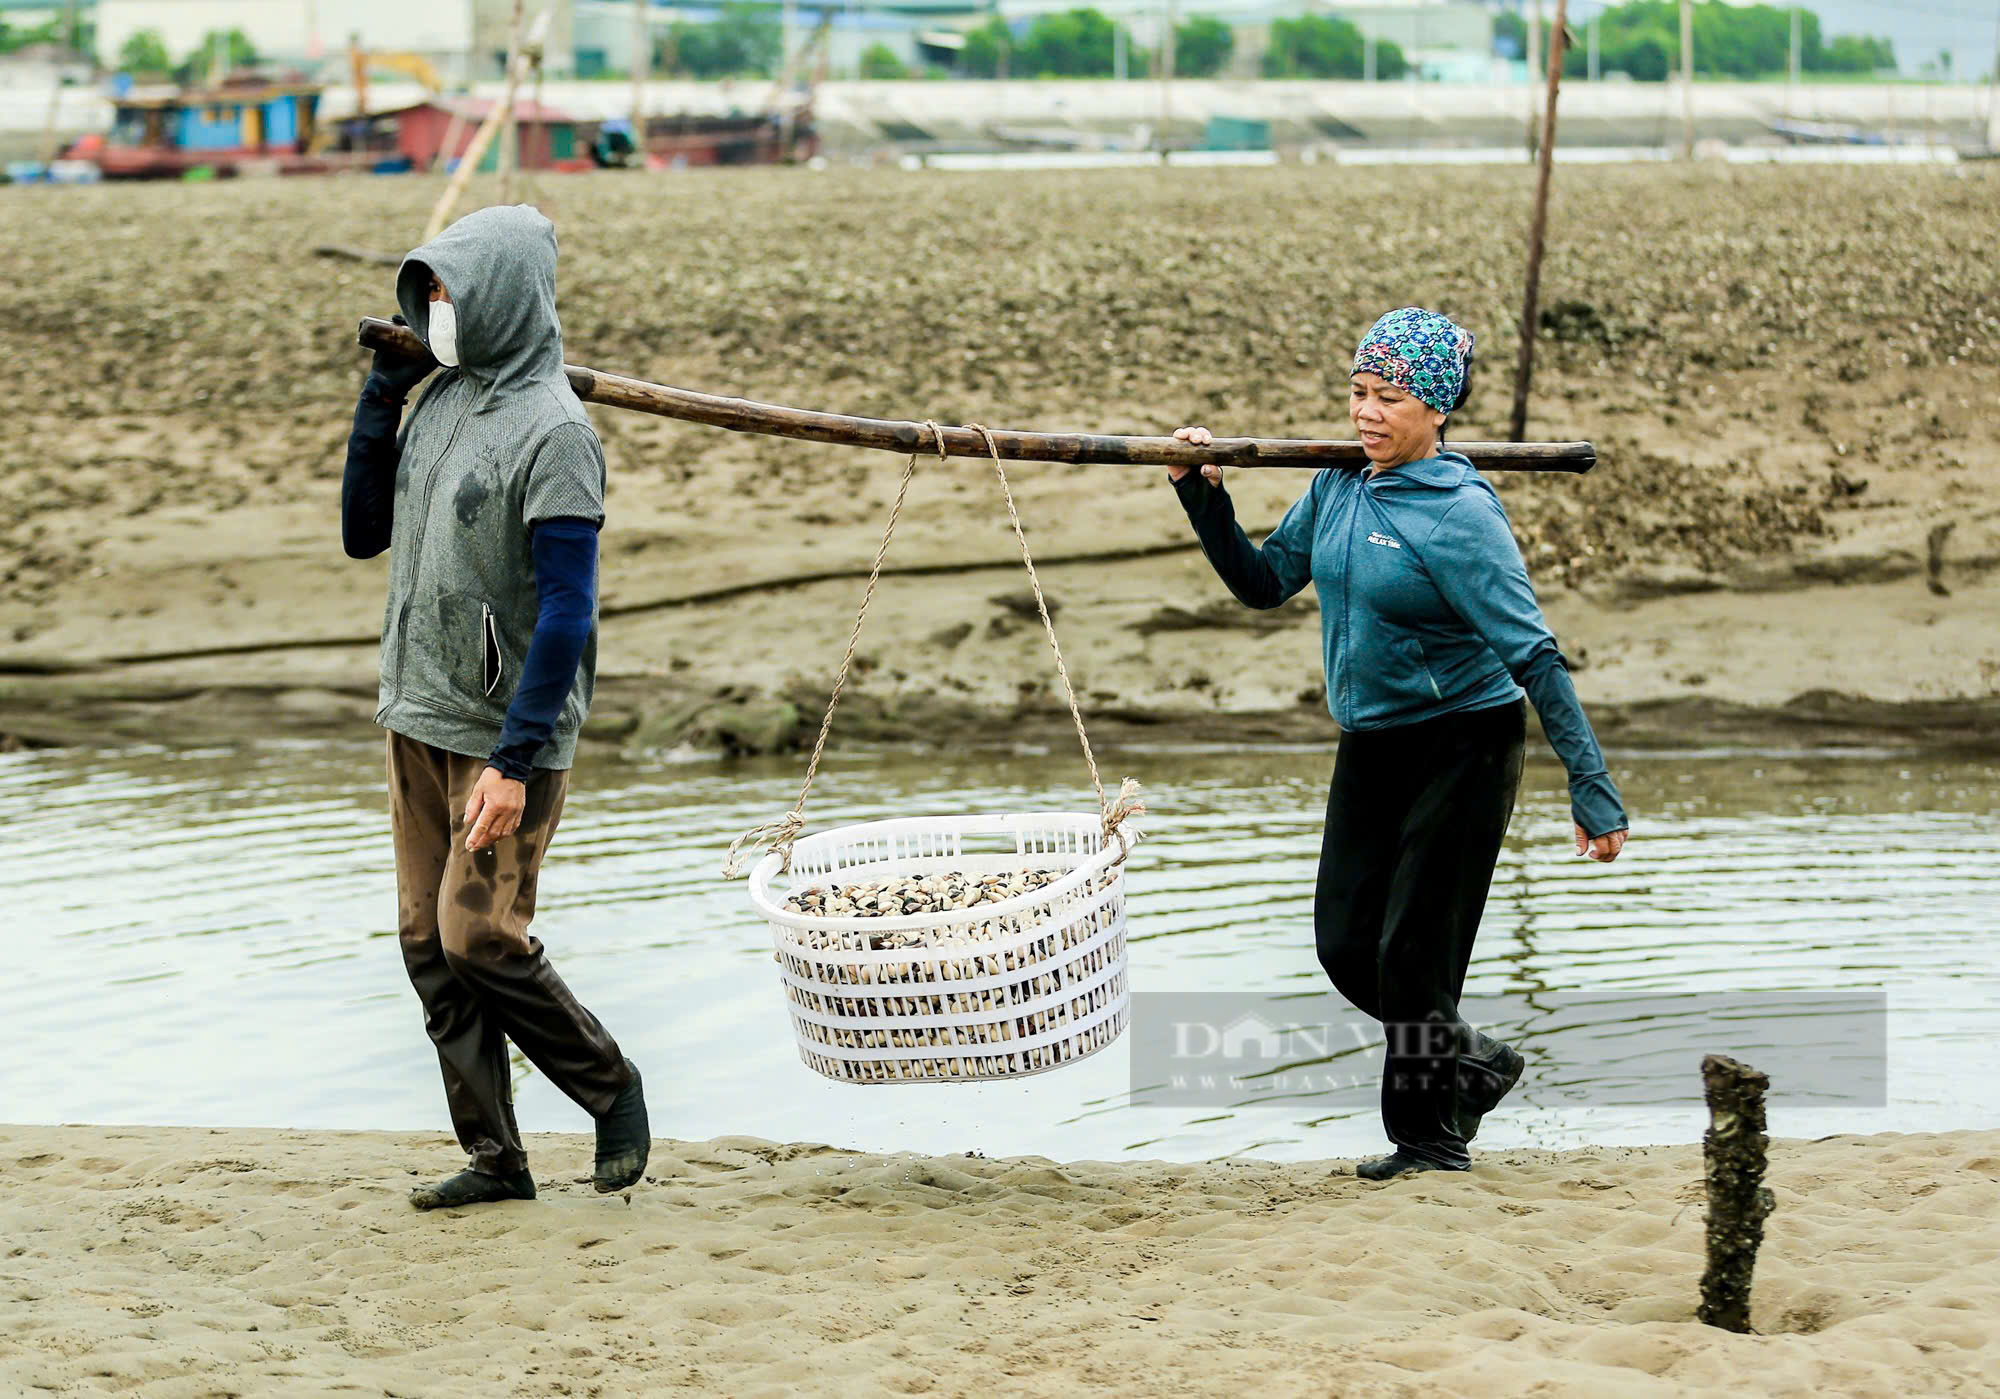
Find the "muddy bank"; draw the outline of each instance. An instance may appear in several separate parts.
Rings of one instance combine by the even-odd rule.
[[[1615,742],[1986,742],[2000,694],[2000,446],[1997,267],[1978,254],[2000,210],[2000,182],[1982,171],[1577,169],[1559,182],[1532,434],[1597,441],[1603,464],[1587,478],[1496,476],[1528,562],[1596,721]],[[1348,345],[1386,303],[1441,305],[1480,333],[1485,366],[1454,436],[1495,437],[1505,416],[1526,172],[1293,169],[912,180],[899,173],[711,172],[676,181],[548,178],[532,191],[559,224],[569,357],[667,382],[845,411],[1052,428],[1157,432],[1193,420],[1227,431],[1337,436]],[[317,242],[396,248],[414,239],[436,184],[355,179],[176,188],[17,191],[0,247],[20,274],[0,295],[10,339],[0,381],[17,407],[0,426],[0,732],[28,742],[188,741],[368,731],[383,570],[340,557],[335,516],[343,440],[365,359],[351,346],[354,318],[389,306],[387,273],[309,256]],[[605,745],[783,746],[816,720],[895,486],[898,459],[594,411],[610,465],[600,700],[589,738]],[[1228,741],[1327,737],[1312,599],[1263,616],[1234,608],[1201,561],[1159,472],[1022,466],[1010,473],[1092,724],[1107,733]],[[1012,742],[1063,727],[1044,640],[1017,604],[1023,581],[992,477],[963,461],[919,470],[835,742]],[[1253,530],[1273,525],[1305,480],[1268,470],[1231,475],[1240,515]]]
[[[11,677],[0,684],[0,752],[22,747],[154,743],[197,745],[278,739],[357,739],[375,736],[373,691],[129,683],[102,685],[22,682]],[[1591,718],[1607,748],[1637,750],[1719,747],[1897,748],[2000,753],[2000,699],[1886,703],[1832,691],[1817,691],[1775,708],[1688,698],[1591,706]],[[627,754],[667,751],[711,751],[725,755],[809,751],[825,698],[818,690],[777,697],[667,690],[617,681],[605,688],[583,741],[590,748]],[[839,718],[831,745],[1016,749],[1027,745],[1059,751],[1076,746],[1068,712],[1053,708],[984,711],[934,696],[856,704]],[[1222,725],[1212,713],[1121,707],[1091,711],[1086,723],[1094,746],[1104,750],[1126,745],[1325,743],[1339,733],[1324,713],[1303,706],[1288,710],[1231,713]]]
[[[2000,749],[2000,695],[1994,695],[2000,584],[1967,569],[1942,599],[1911,579],[1758,591],[1714,589],[1646,598],[1556,596],[1548,610],[1577,667],[1576,680],[1606,746],[1631,749],[1733,746]],[[1307,599],[1274,613],[1249,613],[1198,579],[1199,556],[1166,555],[1116,566],[1057,565],[1043,572],[1091,735],[1097,743],[1324,743],[1338,733],[1325,709],[1316,612]],[[640,608],[604,622],[601,681],[584,742],[601,751],[791,752],[812,746],[860,584],[847,579],[737,593],[711,602]],[[167,660],[16,659],[0,666],[0,744],[209,743],[281,738],[353,738],[374,735],[375,649],[371,640],[217,647]],[[1043,635],[1012,575],[996,569],[883,583],[832,729],[833,746],[1071,747],[1075,740]],[[1182,602],[1162,602],[1149,581],[1165,567]],[[1089,585],[1111,594],[1090,607],[1065,605]]]

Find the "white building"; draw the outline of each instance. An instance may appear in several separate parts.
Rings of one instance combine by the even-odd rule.
[[[95,76],[88,61],[81,61],[59,45],[35,45],[0,57],[0,88],[18,89],[45,94],[58,85],[88,85]]]

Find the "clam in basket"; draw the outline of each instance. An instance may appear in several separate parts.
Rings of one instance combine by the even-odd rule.
[[[1035,1074],[1085,1057],[1110,1044],[1125,1029],[1130,1001],[1126,940],[1124,855],[1136,833],[1128,826],[1107,839],[1103,817],[1069,812],[895,819],[844,827],[796,840],[787,877],[782,853],[767,853],[750,876],[750,898],[771,929],[798,1048],[805,1064],[829,1078],[852,1083],[966,1082]]]
[[[737,837],[724,864],[725,876],[741,873],[746,851],[767,850],[750,874],[750,898],[771,929],[796,1039],[804,1063],[829,1078],[850,1083],[967,1082],[1036,1074],[1088,1056],[1117,1039],[1129,1016],[1124,868],[1136,832],[1127,821],[1144,813],[1137,783],[1128,778],[1108,801],[994,438],[975,426],[986,440],[1097,800],[1097,812],[938,816],[882,820],[803,836],[804,809],[918,458],[913,451],[902,476],[796,802],[788,814]],[[943,459],[945,434],[927,422]]]

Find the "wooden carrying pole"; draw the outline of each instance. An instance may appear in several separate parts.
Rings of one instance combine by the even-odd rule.
[[[936,450],[934,438],[925,423],[863,418],[760,403],[650,383],[574,365],[564,365],[572,389],[585,401],[738,431],[903,453]],[[1196,447],[1172,438],[994,430],[992,435],[1002,459],[1102,465],[1203,465],[1314,468],[1367,461],[1361,444],[1353,441],[1240,438],[1217,439],[1211,447]],[[1447,445],[1481,468],[1582,474],[1597,464],[1592,443],[1451,443]],[[427,351],[412,331],[380,318],[362,319],[357,342],[364,348],[420,356]],[[991,459],[985,439],[974,429],[944,427],[946,454]]]
[[[1525,438],[1533,364],[1534,343],[1537,331],[1539,280],[1546,233],[1547,207],[1556,134],[1558,94],[1566,41],[1566,0],[1557,0],[1554,25],[1547,42],[1548,65],[1545,105],[1538,154],[1538,170],[1529,241],[1516,382],[1510,424],[1510,441],[1520,443]]]

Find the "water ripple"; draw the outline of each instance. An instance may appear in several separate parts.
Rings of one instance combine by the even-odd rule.
[[[409,1128],[444,1125],[433,1057],[393,943],[396,904],[379,746],[288,744],[180,751],[152,748],[0,754],[10,814],[1,856],[20,974],[0,988],[10,1053],[0,1060],[0,1119]],[[1489,1119],[1482,1142],[1555,1144],[1606,1131],[1601,1103],[1633,1088],[1662,1033],[1693,1033],[1679,1012],[1625,1019],[1620,996],[1796,992],[1796,1012],[1740,1031],[1759,1053],[1783,1054],[1788,1036],[1816,1034],[1815,994],[1886,990],[1894,1096],[1883,1109],[1844,1108],[1852,1130],[1943,1128],[2000,1109],[1995,1076],[1960,1068],[2000,1027],[2000,777],[1990,765],[1889,753],[1841,756],[1803,751],[1619,756],[1614,761],[1639,826],[1626,857],[1605,868],[1573,856],[1560,772],[1535,762],[1492,889],[1466,991],[1533,1004],[1506,1024],[1534,1065],[1515,1109]],[[717,867],[732,836],[791,807],[799,774],[792,762],[585,764],[581,765],[542,885],[538,929],[570,982],[647,1066],[660,1131],[695,1137],[731,1132],[892,1148],[1095,1156],[1340,1155],[1377,1146],[1372,1081],[1353,1054],[1307,1056],[1201,1105],[1168,1105],[1160,1064],[1132,1063],[1134,1037],[1060,1073],[977,1087],[875,1090],[828,1085],[798,1064],[764,929]],[[1124,749],[1115,762],[1146,779],[1154,809],[1129,869],[1134,983],[1140,993],[1252,995],[1282,1019],[1313,1014],[1326,989],[1313,952],[1312,893],[1330,751]],[[809,812],[814,828],[916,812],[1088,808],[1073,754],[990,756],[841,753],[823,768]],[[529,1130],[583,1125],[567,1102],[526,1066],[517,1111]],[[1615,1128],[1630,1140],[1685,1133],[1699,1090],[1691,1068],[1680,1096]],[[1338,1094],[1288,1088],[1286,1071],[1357,1067],[1363,1081]],[[1794,1100],[1774,1099],[1774,1129]]]

